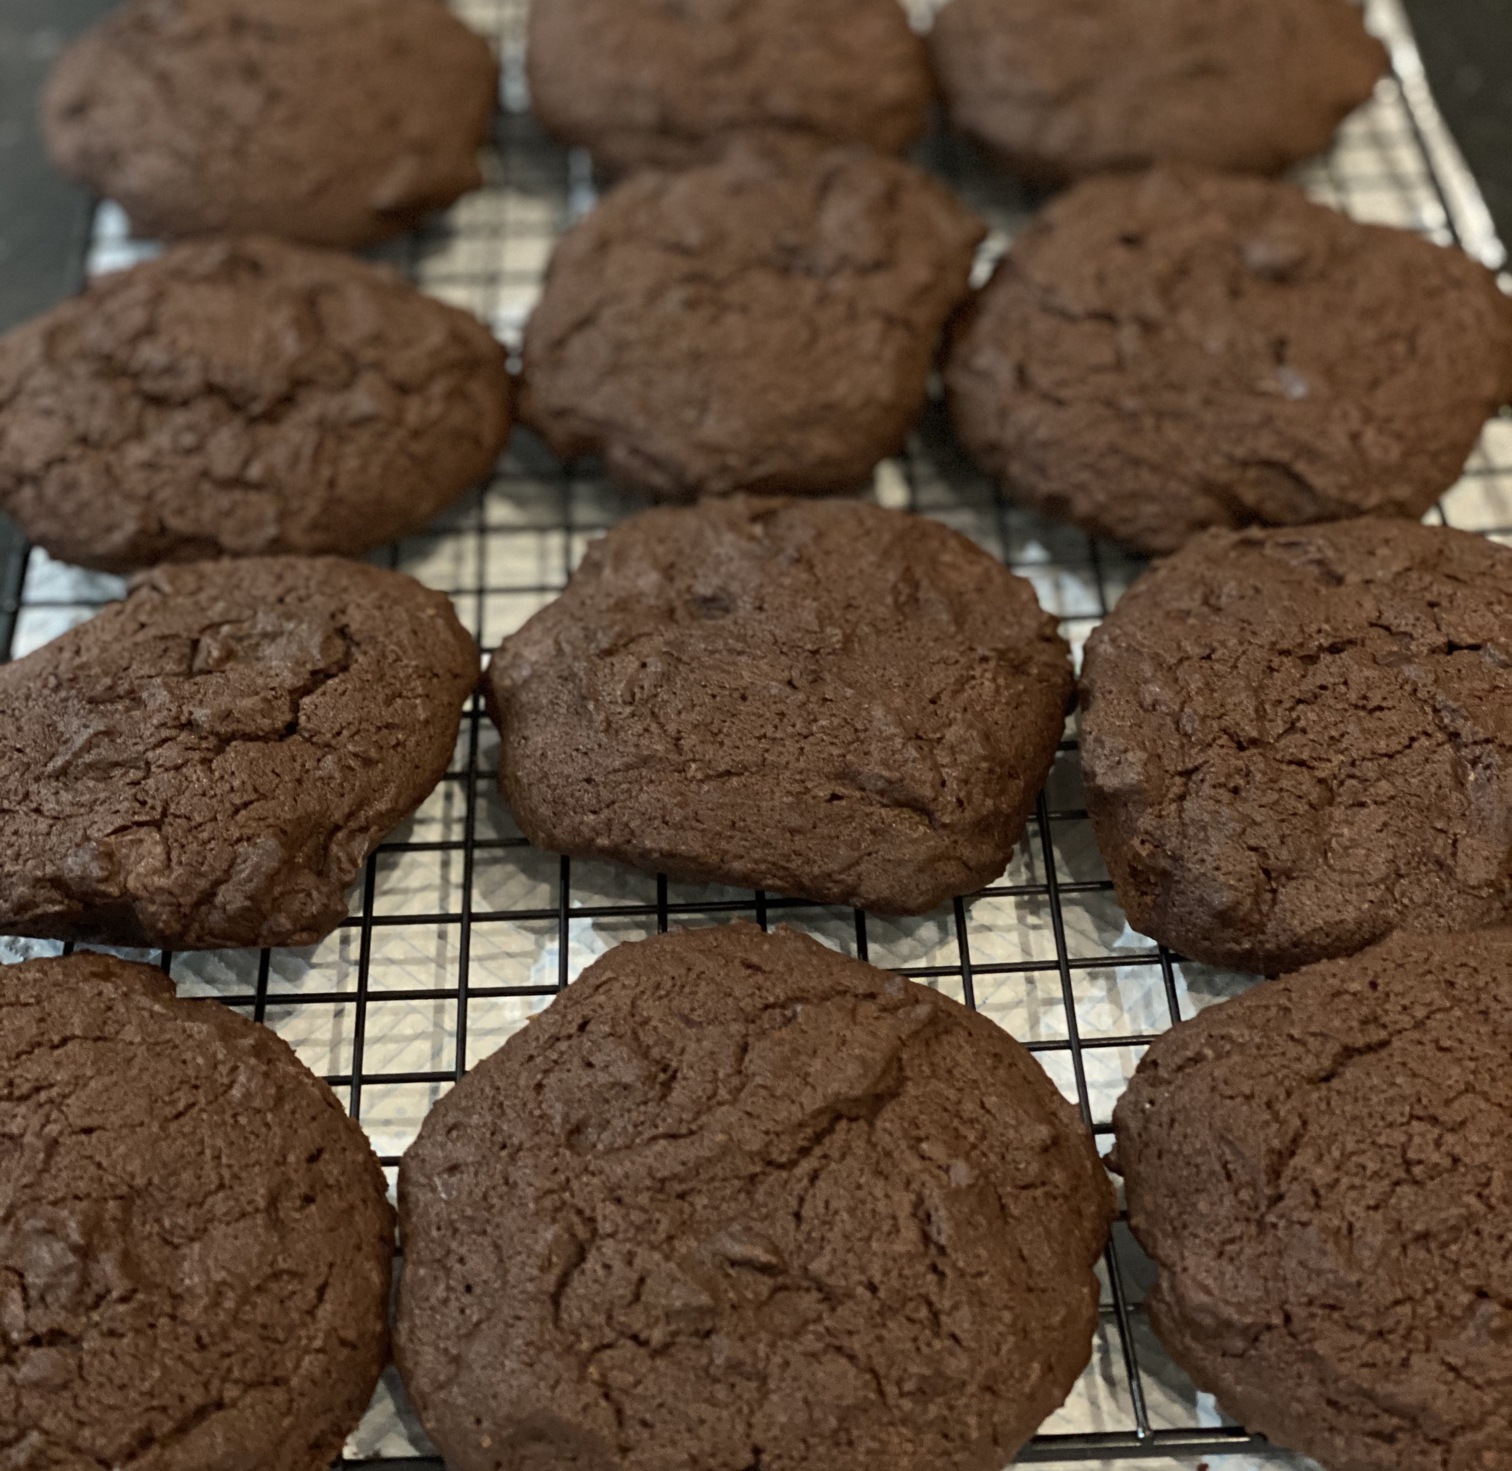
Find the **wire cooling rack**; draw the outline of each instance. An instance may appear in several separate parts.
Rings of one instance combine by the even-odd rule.
[[[1128,928],[1085,819],[1073,727],[1013,865],[993,887],[923,919],[896,921],[734,890],[687,887],[602,864],[570,862],[529,848],[496,792],[497,736],[476,705],[467,713],[452,770],[413,820],[391,836],[366,867],[343,928],[314,949],[177,955],[125,952],[168,968],[182,994],[216,997],[276,1029],[337,1091],[366,1128],[390,1175],[431,1105],[471,1065],[494,1050],[609,946],[673,927],[742,918],[785,924],[947,992],[993,1018],[1026,1043],[1107,1144],[1111,1109],[1148,1042],[1179,1018],[1246,987],[1250,979],[1181,962]],[[594,202],[587,160],[545,142],[528,117],[522,60],[525,0],[457,0],[465,19],[496,41],[504,62],[503,105],[488,186],[390,256],[430,292],[476,312],[516,347],[556,236]],[[377,558],[449,594],[485,652],[559,592],[590,539],[638,506],[587,470],[565,470],[521,433],[492,481],[433,525]],[[1103,1314],[1091,1365],[1021,1461],[1252,1470],[1306,1465],[1229,1424],[1159,1349],[1139,1306],[1152,1269],[1121,1224],[1103,1269]],[[1435,110],[1398,0],[1370,0],[1370,24],[1392,47],[1395,72],[1344,129],[1334,153],[1300,175],[1315,196],[1363,218],[1416,229],[1499,266],[1505,261],[1481,199]],[[1077,651],[1141,566],[1122,552],[1010,505],[955,451],[936,408],[901,457],[878,470],[875,496],[955,525],[1030,579]],[[13,656],[35,649],[121,592],[120,580],[65,567],[33,549],[0,575],[0,638]],[[1512,542],[1512,419],[1492,423],[1469,469],[1433,516]],[[1033,201],[986,168],[961,141],[937,137],[924,155],[995,227],[982,268],[1024,219]],[[391,1371],[347,1453],[347,1465],[440,1467]],[[152,249],[128,240],[120,213],[101,207],[88,250],[91,272],[127,265]],[[56,952],[57,945],[0,939],[0,960]]]

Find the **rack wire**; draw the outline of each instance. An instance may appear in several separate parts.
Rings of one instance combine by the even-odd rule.
[[[452,769],[423,807],[369,861],[342,928],[313,949],[195,954],[117,952],[163,965],[184,995],[213,996],[277,1030],[331,1084],[367,1130],[390,1176],[434,1101],[613,944],[677,927],[737,918],[796,926],[833,946],[932,985],[992,1017],[1030,1047],[1107,1147],[1112,1107],[1148,1043],[1176,1021],[1251,984],[1249,978],[1187,963],[1129,928],[1092,840],[1082,797],[1073,723],[1025,838],[1000,882],[927,918],[899,921],[748,892],[691,886],[532,850],[512,822],[496,788],[497,737],[476,702],[466,715]],[[387,253],[425,289],[479,314],[516,347],[555,238],[594,202],[587,159],[549,144],[530,121],[523,71],[524,0],[454,0],[466,20],[496,41],[504,65],[502,110],[488,185],[423,234]],[[448,593],[484,653],[558,593],[593,537],[639,507],[587,467],[560,467],[527,435],[519,433],[493,480],[420,534],[375,558]],[[1087,1372],[1020,1461],[1246,1471],[1307,1465],[1231,1425],[1160,1350],[1140,1307],[1153,1270],[1120,1222],[1103,1268],[1103,1318]],[[1345,125],[1334,152],[1299,175],[1314,195],[1359,217],[1415,229],[1499,266],[1506,261],[1481,199],[1435,109],[1398,0],[1370,0],[1370,24],[1391,46],[1395,68],[1372,102]],[[878,470],[873,493],[881,502],[939,518],[965,532],[1032,581],[1076,651],[1142,566],[1122,552],[1012,505],[955,450],[936,404],[901,457]],[[120,593],[120,580],[60,565],[34,549],[0,569],[0,640],[11,657],[34,650]],[[1491,424],[1463,479],[1432,515],[1512,544],[1512,418]],[[994,227],[982,265],[1011,238],[1035,202],[982,164],[966,143],[937,136],[923,155]],[[346,1466],[440,1468],[391,1370],[347,1452]],[[127,265],[152,249],[129,240],[118,210],[97,210],[86,265],[91,272]],[[54,944],[0,939],[0,960],[57,952]]]

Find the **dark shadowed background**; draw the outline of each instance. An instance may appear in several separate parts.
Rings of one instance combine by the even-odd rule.
[[[1408,0],[1408,5],[1439,105],[1481,184],[1504,242],[1512,243],[1512,0]]]

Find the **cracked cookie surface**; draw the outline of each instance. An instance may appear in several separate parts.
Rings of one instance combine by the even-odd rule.
[[[217,233],[265,232],[312,243],[358,248],[403,232],[483,183],[477,155],[489,138],[499,70],[486,41],[464,25],[438,0],[128,0],[62,53],[44,90],[41,118],[49,152],[58,168],[124,207],[138,236],[167,239]]]
[[[0,671],[0,720],[9,736],[0,754],[0,814],[7,840],[0,855],[0,932],[175,949],[314,944],[346,917],[346,889],[375,846],[431,793],[452,757],[463,705],[477,682],[477,652],[446,598],[397,573],[333,558],[268,558],[162,567],[138,579],[127,599]]]
[[[590,148],[596,164],[616,173],[642,166],[681,167],[711,158],[733,136],[752,131],[791,133],[830,142],[863,144],[885,153],[901,153],[924,132],[934,91],[925,49],[897,0],[536,0],[530,7],[527,59],[533,108],[549,132],[568,144]]]
[[[1177,1361],[1249,1429],[1341,1471],[1452,1471],[1506,1467],[1512,1456],[1512,1093],[1506,1063],[1512,1044],[1512,933],[1502,930],[1431,937],[1398,936],[1349,960],[1325,962],[1213,1007],[1153,1043],[1115,1112],[1116,1162],[1126,1176],[1130,1225],[1160,1270],[1146,1304],[1161,1339]]]
[[[1048,183],[1086,174],[1180,161],[1240,172],[1275,174],[1326,149],[1343,118],[1368,98],[1389,64],[1386,51],[1365,29],[1359,7],[1348,0],[951,0],[936,17],[929,39],[932,58],[951,121],[1023,175]]]
[[[869,482],[878,462],[897,451],[926,403],[928,377],[947,316],[964,300],[982,225],[938,183],[902,162],[855,150],[770,142],[738,145],[720,163],[677,174],[645,172],[619,186],[557,245],[540,302],[526,327],[520,416],[562,458],[600,454],[615,481],[661,499],[684,500],[745,490],[788,494],[847,491]]]
[[[1458,250],[1440,247],[1406,231],[1362,224],[1310,201],[1291,184],[1169,169],[1083,183],[1051,204],[1020,237],[954,337],[945,375],[952,418],[972,456],[1019,501],[1145,552],[1165,554],[1205,527],[1306,523],[1367,514],[1418,518],[1458,478],[1486,420],[1512,398],[1512,305],[1488,270]]]
[[[1413,523],[1362,519],[1319,527],[1204,534],[1140,579],[1088,642],[1082,685],[1082,745],[1089,815],[1120,899],[1135,929],[1199,961],[1270,974],[1357,951],[1397,930],[1448,931],[1506,923],[1512,909],[1512,551],[1482,537]]]
[[[84,293],[0,339],[0,502],[36,542],[63,561],[114,571],[221,555],[331,552],[355,555],[412,532],[488,475],[508,435],[510,390],[504,350],[476,318],[414,290],[395,273],[338,253],[252,237],[180,244],[153,261],[95,281]]]
[[[325,1471],[364,1412],[387,1357],[387,1323],[393,1220],[382,1173],[361,1130],[331,1093],[273,1033],[215,1002],[179,1002],[162,972],[99,955],[81,954],[0,967],[0,1440],[0,1464],[18,1471],[74,1471],[105,1466],[157,1471]]]
[[[400,1213],[406,1250],[395,1351],[422,1418],[456,1471],[498,1471],[499,1467],[811,1471],[997,1471],[1068,1392],[1088,1358],[1099,1298],[1094,1271],[1112,1216],[1112,1194],[1088,1132],[1029,1054],[999,1028],[936,992],[846,958],[797,933],[739,925],[689,931],[615,948],[436,1106],[400,1168]]]
[[[489,711],[502,730],[501,783],[521,829],[546,850],[613,860],[695,881],[726,883],[893,913],[922,913],[1001,877],[1052,763],[1075,690],[1065,645],[1028,584],[963,536],[936,522],[854,501],[793,502],[737,497],[692,508],[656,508],[621,524],[592,546],[565,593],[501,645],[484,678]]]

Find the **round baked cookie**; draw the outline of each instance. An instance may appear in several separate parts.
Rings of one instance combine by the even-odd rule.
[[[527,63],[533,109],[549,132],[568,144],[589,148],[598,166],[613,174],[642,166],[681,167],[713,157],[732,136],[757,131],[799,134],[829,142],[864,144],[886,153],[901,153],[924,132],[934,92],[924,41],[914,33],[899,0],[535,0],[530,8]]]
[[[1399,929],[1435,933],[1499,924],[1512,916],[1512,549],[1441,527],[1363,519],[1312,528],[1204,534],[1140,579],[1088,642],[1082,684],[1082,746],[1089,812],[1118,895],[1135,929],[1199,961],[1269,974],[1357,951]]]
[[[1274,174],[1327,148],[1340,122],[1369,97],[1389,64],[1386,50],[1364,28],[1360,8],[1350,0],[951,0],[936,18],[930,38],[932,60],[951,121],[1014,171],[1038,182],[1057,183],[1080,175],[1180,161],[1240,172]]]
[[[562,458],[601,454],[611,477],[627,487],[669,500],[746,490],[788,493],[845,492],[869,480],[878,462],[899,450],[922,409],[942,327],[968,293],[971,265],[984,228],[941,184],[905,164],[858,149],[825,150],[770,141],[736,145],[721,163],[677,173],[646,172],[623,183],[561,241],[553,255],[542,297],[526,328],[520,417]]]
[[[1066,1395],[1088,1360],[1100,1295],[1093,1271],[1112,1220],[1112,1193],[1087,1129],[1028,1053],[999,1027],[936,992],[845,957],[791,930],[769,935],[745,924],[692,930],[614,948],[435,1107],[400,1167],[400,1215],[406,1254],[395,1353],[420,1416],[454,1471],[494,1471],[501,1466],[794,1471],[998,1471]]]
[[[1409,232],[1362,224],[1308,200],[1290,184],[1184,169],[1085,181],[1051,204],[1020,237],[955,335],[945,374],[951,415],[970,454],[1020,502],[1151,554],[1169,553],[1205,527],[1306,523],[1369,514],[1418,518],[1460,475],[1486,420],[1512,398],[1512,305],[1488,270],[1457,249],[1439,247]]]
[[[123,206],[138,236],[168,238],[217,233],[265,232],[318,244],[356,248],[404,232],[482,183],[477,153],[489,137],[499,69],[486,42],[467,28],[438,0],[125,0],[60,56],[43,94],[42,125],[49,152],[61,170]]]
[[[378,843],[431,793],[453,755],[463,705],[478,679],[478,652],[445,597],[400,574],[340,559],[288,557],[170,566],[143,575],[125,600],[0,671],[0,826],[0,933],[181,949],[314,944],[347,916],[346,890]]]
[[[1000,878],[1051,766],[1075,692],[1065,645],[1029,584],[958,533],[936,522],[854,501],[788,502],[743,498],[641,513],[593,544],[564,594],[502,643],[484,678],[487,707],[502,731],[501,784],[516,819],[533,843],[552,851],[611,860],[693,881],[720,882],[889,913],[921,913]]]
[[[363,1134],[332,1094],[273,1033],[213,1001],[179,1002],[162,972],[96,954],[0,967],[0,1429],[2,1464],[27,1471],[136,1466],[162,1471],[326,1471],[366,1409],[386,1360],[393,1217],[382,1172]]]
[[[261,238],[185,243],[152,261],[96,281],[81,295],[0,339],[0,503],[36,542],[61,560],[113,571],[208,557],[292,552],[359,554],[415,530],[488,475],[509,434],[510,390],[504,350],[476,318],[416,291],[395,274],[350,256]]]
[[[1153,1043],[1115,1112],[1116,1164],[1126,1177],[1130,1225],[1160,1271],[1145,1304],[1160,1338],[1179,1364],[1245,1426],[1339,1471],[1451,1471],[1505,1467],[1512,1456],[1512,1086],[1512,931],[1425,937],[1399,935],[1351,959],[1322,963],[1210,1008]]]

